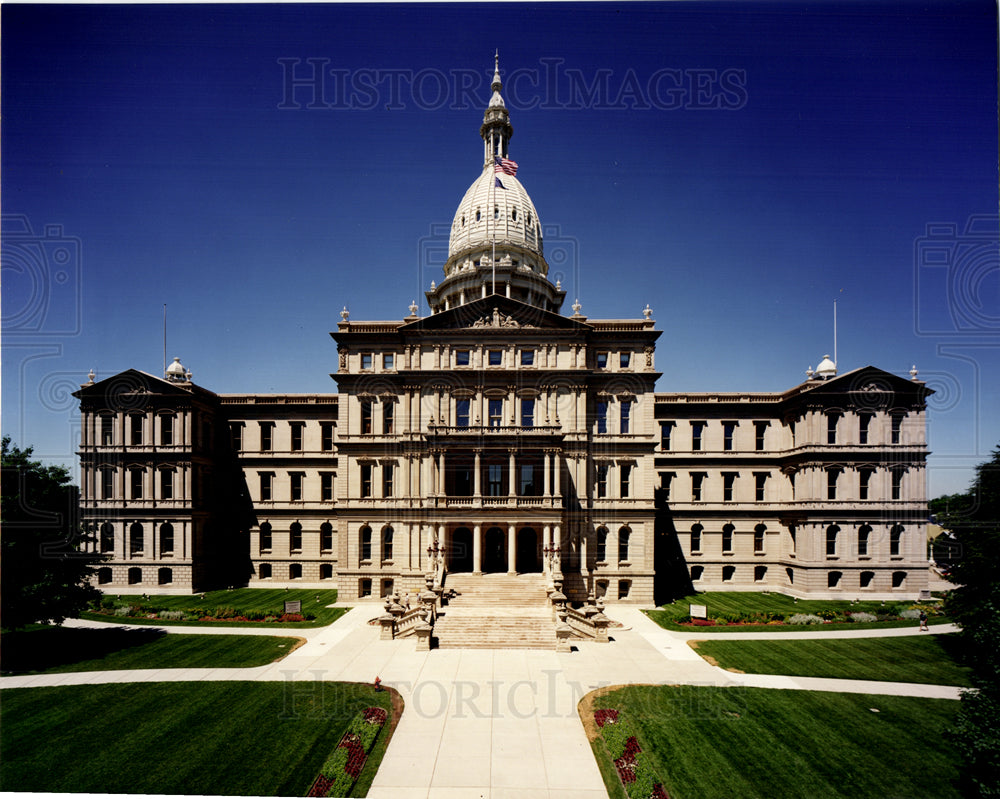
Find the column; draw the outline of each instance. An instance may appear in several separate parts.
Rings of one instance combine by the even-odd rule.
[[[516,532],[514,524],[508,524],[508,574],[512,575],[516,573]]]
[[[551,460],[552,454],[550,450],[545,450],[544,455],[544,466],[543,489],[543,497],[551,497],[550,487],[551,473]]]
[[[543,573],[548,574],[550,569],[550,561],[549,556],[544,552],[549,546],[551,531],[550,525],[547,524],[543,526]]]
[[[509,496],[512,497],[516,496],[516,467],[515,450],[511,449],[509,452]]]
[[[445,461],[445,451],[441,450],[439,455],[440,459],[440,463],[438,471],[438,494],[442,496],[446,495]]]
[[[588,540],[585,529],[580,529],[580,570],[581,574],[586,575],[588,574],[588,555],[587,544]]]
[[[481,451],[477,449],[474,452],[474,487],[473,489],[474,497],[481,498]]]
[[[473,528],[473,570],[475,574],[482,574],[482,553],[481,526],[476,523]]]
[[[561,496],[561,455],[559,451],[555,451],[553,454],[553,473],[554,477],[553,494],[557,498]]]
[[[557,524],[553,526],[554,546],[556,550],[556,556],[557,558],[556,565],[561,572],[562,547],[561,534],[561,525]]]

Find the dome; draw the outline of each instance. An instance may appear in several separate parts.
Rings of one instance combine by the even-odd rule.
[[[831,360],[829,355],[825,355],[823,359],[819,364],[815,374],[823,379],[828,379],[837,375],[837,369],[835,363]]]

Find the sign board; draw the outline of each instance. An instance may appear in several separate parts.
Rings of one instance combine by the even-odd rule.
[[[690,616],[693,618],[698,618],[703,619],[707,618],[707,606],[702,605],[690,604]]]
[[[284,613],[289,614],[296,614],[301,613],[301,601],[284,601]]]
[[[932,598],[931,591],[927,589],[921,589],[919,597],[920,600],[931,600]]]

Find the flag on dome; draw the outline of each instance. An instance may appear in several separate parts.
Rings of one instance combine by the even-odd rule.
[[[495,156],[495,173],[503,173],[512,176],[516,176],[518,165],[515,161],[505,158],[499,156]]]
[[[506,190],[506,188],[502,183],[499,177],[495,177],[495,188],[498,188]]]

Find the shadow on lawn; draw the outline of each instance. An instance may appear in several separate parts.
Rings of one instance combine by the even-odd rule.
[[[91,660],[100,659],[112,654],[151,643],[168,634],[158,629],[83,629],[52,626],[4,633],[0,638],[0,673],[5,675],[32,673]]]

